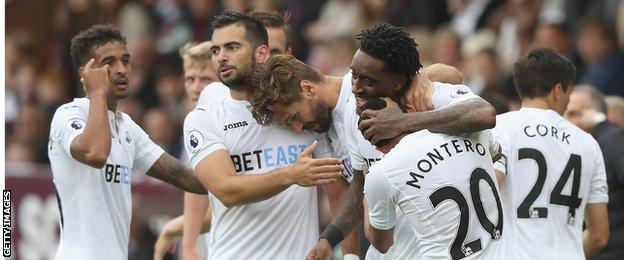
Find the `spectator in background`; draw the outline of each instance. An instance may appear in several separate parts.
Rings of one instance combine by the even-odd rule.
[[[616,37],[613,24],[599,18],[590,18],[580,27],[577,43],[581,57],[586,66],[584,71],[581,75],[580,82],[589,84],[595,87],[603,93],[607,95],[613,95],[624,96],[624,57],[617,47]]]
[[[580,57],[573,47],[573,38],[567,26],[562,23],[554,23],[540,22],[535,31],[533,47],[537,48],[542,47],[547,48],[551,48],[571,61],[576,67],[578,71],[583,72],[583,64]]]
[[[25,104],[20,107],[18,117],[14,124],[12,134],[13,141],[19,142],[33,148],[35,153],[34,162],[43,163],[47,161],[46,159],[47,151],[46,146],[48,139],[46,134],[48,131],[46,111],[36,104]]]
[[[179,125],[175,123],[169,112],[162,108],[153,108],[146,112],[143,118],[142,126],[145,131],[153,141],[168,153],[174,155],[179,154],[182,150],[177,138],[180,133],[178,133]]]
[[[609,242],[603,249],[594,259],[624,259],[624,248],[621,244],[624,239],[624,160],[621,159],[624,154],[624,130],[613,124],[606,121],[606,106],[603,94],[594,88],[586,86],[580,86],[575,88],[571,95],[565,116],[567,119],[588,133],[592,134],[597,141],[601,149],[603,154],[607,178],[609,200],[608,205],[610,233]]]
[[[461,40],[455,31],[448,27],[444,26],[437,29],[434,31],[432,39],[432,61],[441,63],[449,65],[457,68],[461,70],[463,69],[463,59],[461,51]],[[420,43],[420,42],[419,39],[416,40]]]
[[[619,96],[605,96],[605,100],[607,107],[607,119],[609,122],[619,126],[620,128],[624,129],[624,98]]]

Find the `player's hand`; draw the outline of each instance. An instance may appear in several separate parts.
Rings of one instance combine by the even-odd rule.
[[[191,248],[193,249],[185,249],[182,254],[182,259],[185,260],[202,260],[202,257],[198,250],[195,248]]]
[[[403,120],[404,113],[395,102],[388,98],[384,98],[387,104],[386,108],[379,110],[374,110],[366,109],[361,114],[361,121],[359,124],[359,128],[363,135],[368,140],[374,145],[383,140],[392,139],[403,133],[402,127],[400,127]]]
[[[292,171],[288,176],[290,177],[292,182],[301,186],[304,187],[320,185],[332,183],[341,177],[342,167],[341,160],[336,158],[312,158],[312,155],[318,145],[318,141],[314,141],[314,143],[302,151],[296,164],[292,166]]]
[[[306,258],[306,260],[329,260],[332,252],[330,242],[325,239],[321,238],[311,250],[308,254]]]
[[[433,92],[433,84],[430,78],[429,72],[424,68],[417,76],[417,80],[413,80],[410,85],[408,89],[402,98],[402,102],[406,105],[407,112],[419,112],[426,111],[434,109],[433,108],[431,97]]]
[[[81,80],[83,83],[86,93],[91,96],[97,94],[107,94],[109,90],[111,85],[111,81],[109,77],[109,65],[107,64],[102,67],[98,68],[92,68],[95,61],[92,57],[83,68],[81,72]]]
[[[156,260],[162,260],[167,252],[173,254],[176,252],[177,244],[176,237],[174,236],[169,235],[169,232],[167,232],[166,228],[163,228],[154,246],[154,255],[153,259]]]

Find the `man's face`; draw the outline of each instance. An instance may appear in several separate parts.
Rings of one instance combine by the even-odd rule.
[[[267,30],[269,42],[269,48],[271,56],[275,55],[292,54],[291,49],[286,47],[286,35],[285,31],[283,27],[267,27]]]
[[[217,65],[217,74],[221,82],[230,87],[237,87],[242,86],[245,78],[251,71],[252,66],[255,61],[254,56],[255,51],[247,38],[244,26],[240,24],[233,24],[214,30],[211,40],[213,44],[211,48],[213,62]]]
[[[354,56],[351,64],[352,76],[352,92],[355,94],[358,108],[362,106],[369,100],[376,97],[385,97],[396,98],[404,82],[401,80],[402,76],[384,70],[385,65],[383,61],[377,59],[359,50],[358,49]]]
[[[211,62],[206,62],[207,64],[202,68],[199,66],[190,66],[184,70],[185,86],[185,90],[187,95],[191,101],[196,102],[198,101],[201,92],[209,83],[215,82],[219,80],[215,69]]]
[[[129,79],[132,72],[132,68],[130,64],[130,55],[126,47],[122,42],[116,41],[112,41],[93,49],[93,56],[94,60],[93,68],[99,68],[109,64],[109,78],[111,81],[111,88],[109,91],[112,96],[117,99],[125,98],[128,93]]]
[[[274,112],[276,122],[288,125],[292,129],[297,132],[304,130],[311,130],[320,133],[326,132],[329,129],[332,119],[331,115],[332,109],[319,98],[303,93],[304,96],[301,100],[292,102],[290,105],[277,105]]]
[[[581,91],[575,91],[570,95],[569,102],[567,106],[567,110],[565,112],[565,118],[580,128],[586,131],[590,130],[592,126],[592,121],[591,119],[592,115],[591,103],[589,94]]]

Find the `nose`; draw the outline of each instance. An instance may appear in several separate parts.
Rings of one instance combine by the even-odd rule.
[[[119,62],[115,69],[116,69],[116,74],[120,76],[125,76],[127,75],[131,65],[129,64],[124,64],[121,62]]]
[[[297,122],[296,123],[292,123],[289,125],[291,129],[298,133],[302,131],[303,129],[303,123]]]
[[[222,50],[218,52],[217,59],[217,63],[227,63],[229,60],[229,55],[227,55],[226,51]]]
[[[352,93],[356,94],[361,91],[361,87],[359,81],[359,79],[353,79],[352,82]]]

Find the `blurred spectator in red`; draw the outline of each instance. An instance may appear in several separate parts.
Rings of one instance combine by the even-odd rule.
[[[617,47],[616,37],[613,25],[600,18],[590,18],[581,26],[578,37],[578,46],[580,54],[586,66],[584,71],[580,76],[580,82],[590,84],[594,86],[606,95],[615,95],[624,96],[624,57]]]

